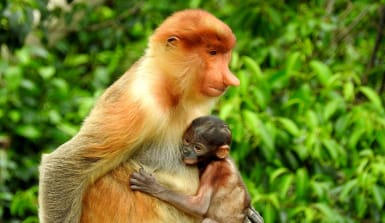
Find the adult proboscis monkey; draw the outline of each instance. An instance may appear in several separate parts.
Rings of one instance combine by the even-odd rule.
[[[168,18],[158,27],[150,38],[145,54],[120,78],[108,88],[100,98],[84,122],[79,132],[71,139],[49,154],[43,155],[40,168],[39,197],[39,217],[41,223],[76,222],[91,223],[164,222],[199,222],[201,219],[185,214],[172,206],[144,193],[131,191],[128,182],[131,173],[141,167],[155,176],[158,181],[173,190],[186,194],[195,194],[199,185],[198,170],[193,166],[186,166],[181,160],[180,146],[183,132],[191,121],[197,117],[208,114],[217,97],[223,94],[228,86],[238,86],[240,81],[230,72],[228,66],[235,41],[235,37],[230,28],[214,16],[202,10],[186,10],[175,13]]]

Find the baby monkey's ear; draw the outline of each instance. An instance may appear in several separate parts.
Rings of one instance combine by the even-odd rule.
[[[227,157],[229,153],[230,149],[229,145],[223,145],[219,147],[218,148],[216,152],[216,154],[217,158],[223,159]]]

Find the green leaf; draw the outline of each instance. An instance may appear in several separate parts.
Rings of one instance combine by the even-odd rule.
[[[310,127],[313,128],[318,128],[319,124],[319,117],[318,119],[316,112],[312,110],[308,110],[305,115],[305,124]]]
[[[292,72],[296,70],[296,66],[297,66],[299,60],[300,54],[299,52],[295,52],[290,55],[289,56],[287,60],[286,69],[287,76],[291,76]]]
[[[257,78],[257,80],[262,79],[263,75],[259,65],[258,65],[256,61],[249,57],[245,56],[244,58],[243,56],[243,61],[246,67],[247,68],[251,71],[254,76],[254,78]]]
[[[295,178],[296,184],[296,195],[298,200],[305,200],[305,198],[307,194],[309,182],[309,179],[308,174],[306,169],[302,168],[301,168],[297,170],[296,175],[296,180]]]
[[[333,116],[337,110],[338,108],[339,107],[340,107],[342,102],[339,100],[332,100],[328,102],[325,107],[324,110],[323,114],[324,120],[329,120],[331,116]]]
[[[295,123],[295,122],[290,119],[284,117],[280,117],[276,120],[278,120],[288,132],[294,136],[298,136],[300,132],[300,131]]]
[[[88,63],[89,61],[89,56],[86,54],[73,54],[71,55],[66,57],[64,64],[68,65],[69,66],[77,66]]]
[[[352,190],[356,188],[357,188],[358,180],[359,179],[353,179],[349,181],[342,186],[342,189],[339,195],[339,199],[344,202],[347,202],[350,196],[354,196],[355,195]]]
[[[354,98],[354,84],[350,81],[349,81],[345,83],[343,87],[343,93],[345,100],[350,101]]]
[[[16,132],[22,136],[23,136],[30,139],[36,139],[40,137],[41,135],[41,133],[39,129],[35,126],[31,125],[23,125],[18,127],[17,126]]]
[[[238,71],[238,77],[240,81],[240,85],[239,87],[241,94],[245,96],[250,94],[247,92],[249,92],[251,86],[250,85],[250,75],[244,71],[240,71],[239,73]]]
[[[6,69],[4,76],[6,84],[6,87],[11,90],[18,88],[20,85],[23,77],[22,70],[19,66],[11,66]]]
[[[42,77],[44,80],[48,80],[49,79],[54,75],[56,70],[55,67],[51,66],[46,66],[39,68],[38,73],[39,71],[39,73]]]
[[[273,171],[274,172],[270,174],[270,183],[271,183],[277,178],[282,175],[284,175],[284,174],[289,172],[287,168],[282,167],[280,168],[279,168]]]
[[[385,191],[382,187],[381,189],[378,185],[373,185],[372,190],[374,200],[376,205],[379,209],[383,208],[385,195]]]
[[[223,103],[222,105],[221,103],[221,109],[219,110],[219,114],[218,116],[222,119],[226,120],[230,115],[231,117],[232,112],[236,109],[233,108],[236,106],[233,102],[233,99],[232,101],[228,101]]]
[[[382,111],[383,109],[381,100],[379,96],[372,88],[364,86],[360,87],[359,86],[359,91],[361,91],[373,104],[376,108]]]
[[[355,209],[357,212],[359,217],[363,217],[366,212],[366,210],[368,206],[367,198],[366,198],[365,194],[361,193],[356,196],[355,195],[355,199],[354,206],[355,204]]]
[[[322,140],[322,142],[329,154],[333,161],[338,161],[339,155],[338,157],[337,147],[336,149],[337,145],[336,145],[337,143],[332,139],[326,139]]]
[[[268,223],[272,223],[276,222],[276,216],[275,218],[276,214],[275,210],[273,206],[274,205],[268,204],[267,203],[264,209],[263,214],[264,222]]]
[[[278,186],[281,198],[286,198],[293,184],[294,178],[294,176],[292,175],[285,175],[284,177],[283,175],[283,180],[281,182]]]
[[[328,219],[335,219],[336,216],[335,213],[332,208],[325,204],[321,203],[317,203],[316,205],[315,203],[315,207],[321,211],[327,218]]]
[[[273,149],[274,145],[274,143],[273,139],[271,135],[264,124],[263,123],[259,118],[257,114],[247,110],[243,113],[247,124],[254,134],[261,137],[261,138],[264,143],[268,148]]]
[[[310,66],[315,74],[317,74],[319,80],[325,87],[328,83],[329,78],[332,76],[332,73],[328,66],[321,62],[316,60],[314,60],[310,62]]]

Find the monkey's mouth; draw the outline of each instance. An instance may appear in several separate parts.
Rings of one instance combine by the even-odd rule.
[[[192,159],[184,158],[183,161],[186,165],[194,165],[198,162],[197,161],[196,159]]]
[[[223,88],[215,87],[209,87],[207,94],[208,92],[208,96],[215,97],[222,95],[225,91],[226,91],[227,87],[221,87]]]

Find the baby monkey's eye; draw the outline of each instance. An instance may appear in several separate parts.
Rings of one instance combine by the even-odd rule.
[[[194,145],[194,150],[198,152],[202,150],[202,147],[198,145]]]
[[[217,51],[216,50],[213,50],[209,51],[209,54],[212,55],[216,55],[217,53]]]

